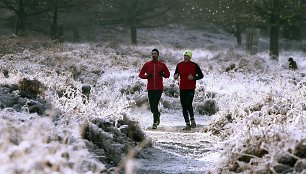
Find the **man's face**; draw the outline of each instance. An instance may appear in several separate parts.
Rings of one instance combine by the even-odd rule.
[[[186,55],[184,55],[184,60],[185,62],[190,61],[190,57]]]
[[[158,58],[158,53],[156,51],[153,51],[152,53],[151,51],[151,55],[153,60],[157,60]]]

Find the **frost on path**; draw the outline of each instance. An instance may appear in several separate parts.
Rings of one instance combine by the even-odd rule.
[[[153,143],[153,147],[147,150],[149,158],[137,160],[138,166],[137,173],[153,174],[160,173],[171,173],[175,174],[180,173],[191,174],[204,173],[208,171],[209,169],[214,168],[218,161],[220,154],[215,145],[219,142],[215,137],[211,137],[209,134],[200,132],[208,121],[206,117],[198,118],[196,117],[198,125],[196,128],[191,131],[183,131],[181,130],[184,126],[183,118],[181,118],[176,114],[168,115],[164,115],[161,121],[161,125],[155,130],[151,130],[150,118],[146,117],[140,119],[141,124],[146,124],[145,132],[148,137],[152,139]]]

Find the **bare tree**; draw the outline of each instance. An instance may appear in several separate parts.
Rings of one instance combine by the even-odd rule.
[[[258,13],[257,14],[262,18],[264,22],[268,24],[270,28],[270,49],[269,47],[271,59],[278,60],[279,54],[279,37],[280,27],[285,24],[292,23],[299,21],[301,21],[304,14],[306,10],[306,5],[301,1],[303,0],[257,0],[256,3],[256,9]]]
[[[188,9],[186,9],[187,15],[190,16],[197,21],[204,22],[210,22],[218,25],[223,27],[226,31],[232,34],[236,37],[237,45],[241,45],[242,41],[241,35],[244,30],[255,23],[257,19],[254,16],[254,6],[251,1],[239,0],[217,0],[213,1],[207,0],[192,0],[186,2]]]
[[[50,31],[50,35],[52,39],[62,39],[63,31],[63,27],[58,24],[58,22],[59,18],[64,18],[63,16],[64,16],[68,13],[74,13],[75,15],[75,12],[71,11],[72,10],[70,9],[82,7],[80,8],[86,8],[88,3],[92,3],[92,1],[86,0],[48,0],[48,6],[50,9],[49,14],[52,18],[51,28]],[[63,14],[62,17],[59,17],[59,12]],[[72,20],[74,19],[69,19]]]
[[[62,9],[66,9],[68,7],[73,6],[72,1],[64,0],[49,0],[48,2],[49,8],[50,6],[50,11],[52,14],[52,20],[50,32],[50,37],[53,39],[60,39],[63,31],[59,31],[61,30],[58,24],[59,11]]]
[[[47,12],[50,8],[47,6],[47,2],[44,0],[1,0],[0,3],[0,8],[4,8],[13,11],[17,17],[16,27],[15,30],[15,34],[18,35],[26,34],[27,31],[29,26],[27,19],[29,16],[33,16]]]
[[[236,36],[238,45],[240,44],[241,40],[241,33],[246,27],[255,26],[255,27],[264,24],[268,25],[270,29],[270,46],[269,50],[272,59],[278,59],[279,53],[279,37],[280,27],[286,24],[292,24],[296,22],[301,22],[306,11],[305,4],[305,0],[235,0],[217,0],[213,1],[207,0],[193,0],[186,2],[189,6],[188,14],[192,15],[195,19],[199,19],[202,21],[209,21],[220,24],[227,24],[224,26],[231,26],[227,27],[227,31],[232,32]],[[191,14],[189,11],[195,11]]]
[[[149,0],[109,0],[107,4],[101,10],[99,14],[99,20],[102,25],[122,25],[130,29],[131,36],[131,40],[132,44],[137,44],[137,29],[147,27],[154,27],[163,25],[175,20],[176,19],[173,14],[170,10],[177,4],[175,0],[157,0],[153,1]]]

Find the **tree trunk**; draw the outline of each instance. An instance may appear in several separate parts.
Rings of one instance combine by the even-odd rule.
[[[238,24],[235,25],[236,29],[234,30],[236,30],[234,36],[235,34],[237,45],[240,46],[242,45],[242,39],[241,35],[243,30],[241,26]]]
[[[279,33],[280,27],[277,25],[272,25],[270,28],[270,57],[275,60],[278,60],[279,54]]]
[[[246,48],[248,53],[252,54],[256,54],[258,49],[259,30],[253,27],[252,28],[248,28],[247,30],[246,41]]]
[[[58,15],[58,9],[55,5],[53,13],[53,21],[51,27],[50,35],[52,39],[57,39],[58,37],[58,27],[57,23]]]
[[[19,0],[19,11],[16,11],[17,17],[17,21],[15,34],[18,35],[22,35],[26,34],[27,28],[27,24],[26,20],[27,16],[25,12],[24,5],[24,4],[22,0]]]
[[[27,16],[25,12],[25,9],[23,0],[19,0],[18,3],[18,11],[15,11],[17,16],[17,21],[15,34],[18,36],[19,35],[25,35],[27,30],[27,24],[26,20]]]
[[[22,15],[18,15],[17,21],[15,34],[18,35],[24,35],[26,34],[28,29],[28,25],[26,21],[26,16],[25,16],[21,14]]]
[[[270,15],[270,57],[274,60],[278,60],[279,54],[279,39],[280,21],[280,1],[278,0],[272,0],[272,7],[273,7],[271,11],[272,12]]]
[[[241,46],[242,44],[242,40],[241,33],[236,32],[238,33],[234,34],[236,35],[236,41],[238,46]]]
[[[137,30],[136,26],[131,26],[130,28],[131,34],[131,38],[132,44],[137,45]]]

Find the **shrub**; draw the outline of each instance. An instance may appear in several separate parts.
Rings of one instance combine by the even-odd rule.
[[[43,93],[43,84],[37,80],[29,80],[25,78],[20,81],[19,82],[19,88],[20,96],[22,97],[26,97],[32,99],[37,99],[39,95],[42,95]]]

